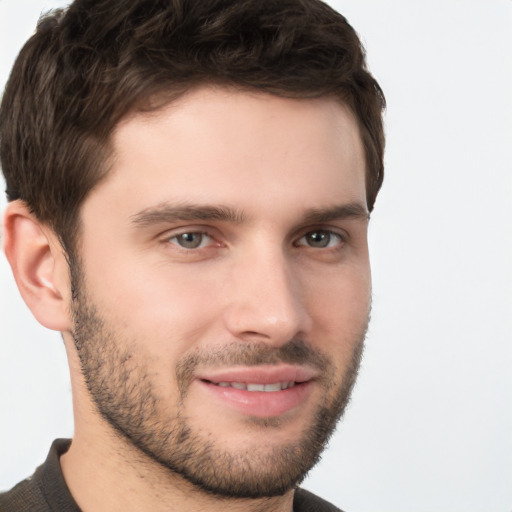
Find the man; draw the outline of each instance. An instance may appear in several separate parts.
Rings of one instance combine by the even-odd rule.
[[[75,419],[73,441],[56,440],[45,463],[33,475],[0,497],[0,510],[158,511],[163,510],[338,510],[324,501],[296,487],[315,463],[346,406],[357,372],[369,316],[371,287],[367,240],[367,222],[383,178],[382,91],[366,69],[363,52],[356,34],[343,17],[318,0],[144,1],[76,0],[67,10],[46,15],[18,57],[3,98],[0,116],[1,157],[9,202],[4,219],[4,249],[23,298],[39,322],[62,333],[70,365]]]

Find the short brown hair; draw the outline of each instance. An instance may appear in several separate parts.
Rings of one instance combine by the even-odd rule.
[[[37,217],[55,230],[69,252],[73,247],[80,206],[89,192],[108,172],[107,162],[111,135],[117,123],[130,111],[147,108],[154,96],[163,94],[169,101],[198,85],[210,83],[258,90],[285,97],[302,98],[334,96],[349,106],[358,122],[365,151],[367,174],[367,203],[371,211],[382,182],[384,139],[382,117],[385,101],[379,85],[367,70],[364,51],[356,33],[344,17],[319,0],[104,0],[76,0],[68,9],[52,11],[40,19],[36,32],[24,46],[13,68],[0,108],[0,155],[9,200],[22,199]]]

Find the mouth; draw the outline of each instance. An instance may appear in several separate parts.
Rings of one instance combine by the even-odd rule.
[[[250,417],[277,417],[300,408],[308,401],[316,376],[313,371],[305,367],[282,366],[274,367],[244,367],[222,370],[207,375],[203,374],[196,380],[207,394],[204,399],[220,407],[224,407]]]
[[[245,390],[249,392],[276,392],[292,388],[297,384],[295,381],[289,381],[270,383],[266,384],[262,383],[229,382],[224,381],[216,382],[205,380],[203,381],[224,388],[229,388],[229,387],[241,390]]]

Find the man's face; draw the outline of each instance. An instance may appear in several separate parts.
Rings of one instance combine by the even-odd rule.
[[[133,115],[121,123],[114,135],[114,162],[110,176],[89,195],[82,208],[79,274],[74,305],[75,327],[74,335],[88,389],[104,419],[153,460],[211,493],[251,497],[280,494],[294,486],[315,462],[343,410],[355,377],[370,308],[370,275],[368,254],[364,155],[356,123],[346,108],[332,99],[292,100],[261,94],[206,88],[195,91],[155,113]]]

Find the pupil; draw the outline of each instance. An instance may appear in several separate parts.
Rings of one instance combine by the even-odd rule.
[[[317,247],[325,247],[329,244],[330,240],[330,234],[326,232],[322,231],[317,231],[319,232],[314,232],[309,235],[309,239],[310,245]]]
[[[202,234],[192,233],[184,233],[179,236],[179,242],[182,247],[187,248],[197,248],[201,244],[202,238]]]

